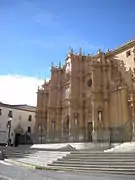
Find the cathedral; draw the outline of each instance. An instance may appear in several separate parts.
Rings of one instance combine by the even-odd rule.
[[[123,142],[132,140],[134,135],[134,131],[135,97],[135,79],[134,75],[135,61],[135,40],[131,40],[119,48],[112,51],[108,49],[107,52],[103,52],[99,49],[96,55],[83,55],[80,48],[78,55],[74,53],[72,48],[66,58],[63,67],[60,63],[58,67],[56,67],[52,64],[51,71],[51,76],[49,82],[45,81],[43,85],[38,88],[37,95],[36,121],[35,128],[35,132],[44,143],[53,142]]]

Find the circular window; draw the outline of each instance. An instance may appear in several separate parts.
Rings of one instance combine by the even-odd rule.
[[[92,79],[89,79],[87,82],[87,86],[90,87],[91,87],[92,83]]]

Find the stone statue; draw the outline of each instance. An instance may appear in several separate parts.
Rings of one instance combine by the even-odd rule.
[[[98,117],[99,121],[102,121],[102,112],[100,110],[98,113]]]

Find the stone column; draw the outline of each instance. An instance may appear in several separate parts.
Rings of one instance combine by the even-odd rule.
[[[102,121],[104,127],[103,128],[102,137],[103,135],[103,142],[109,141],[109,132],[108,134],[109,130],[109,118],[108,114],[109,108],[108,109],[109,105],[108,100],[109,100],[108,93],[108,77],[109,73],[108,75],[108,70],[106,66],[108,65],[104,55],[102,55],[103,69],[103,113],[102,111],[103,115],[103,121],[102,119],[103,123]]]
[[[83,78],[84,77],[80,76],[80,80],[79,85],[80,83],[79,89],[80,89],[79,104],[79,127],[78,125],[79,131],[79,141],[83,141],[85,136],[85,130],[84,132],[85,126],[85,122],[84,115],[83,110],[84,112],[83,101],[84,100],[83,93],[83,87],[84,89],[83,84]]]
[[[69,136],[68,134],[69,138],[68,137],[69,141],[73,141],[72,127],[72,122],[71,113],[71,109],[70,100],[69,103],[68,111],[69,117]]]
[[[92,136],[93,142],[96,142],[97,140],[97,133],[95,129],[95,122],[96,118],[95,115],[96,117],[95,108],[95,90],[94,92],[95,88],[94,79],[95,81],[94,75],[95,71],[94,67],[94,63],[92,69],[91,67],[92,75],[92,82],[91,93],[92,97],[91,95],[91,100],[92,114],[92,119],[93,129]]]
[[[109,125],[108,120],[108,109],[109,111],[108,106],[108,99],[109,101],[108,97],[109,99],[108,94],[108,78],[107,80],[108,76],[107,78],[108,74],[107,68],[104,63],[103,68],[103,96],[104,108],[103,121],[105,128],[108,128],[108,123]]]

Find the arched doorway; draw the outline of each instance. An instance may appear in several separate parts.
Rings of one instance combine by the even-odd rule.
[[[14,146],[16,147],[20,145],[27,145],[25,144],[29,145],[27,144],[32,145],[33,143],[33,142],[30,136],[26,133],[24,134],[16,133],[15,136]]]
[[[20,144],[21,140],[21,137],[23,133],[23,127],[22,129],[20,122],[16,127],[14,131],[14,146],[16,147]]]
[[[33,144],[33,142],[29,132],[26,132],[24,133],[23,129],[20,123],[16,126],[16,127],[14,131],[14,146],[22,145],[29,144]]]
[[[20,138],[21,134],[20,133],[16,133],[15,135],[14,146],[17,147],[20,143]]]

